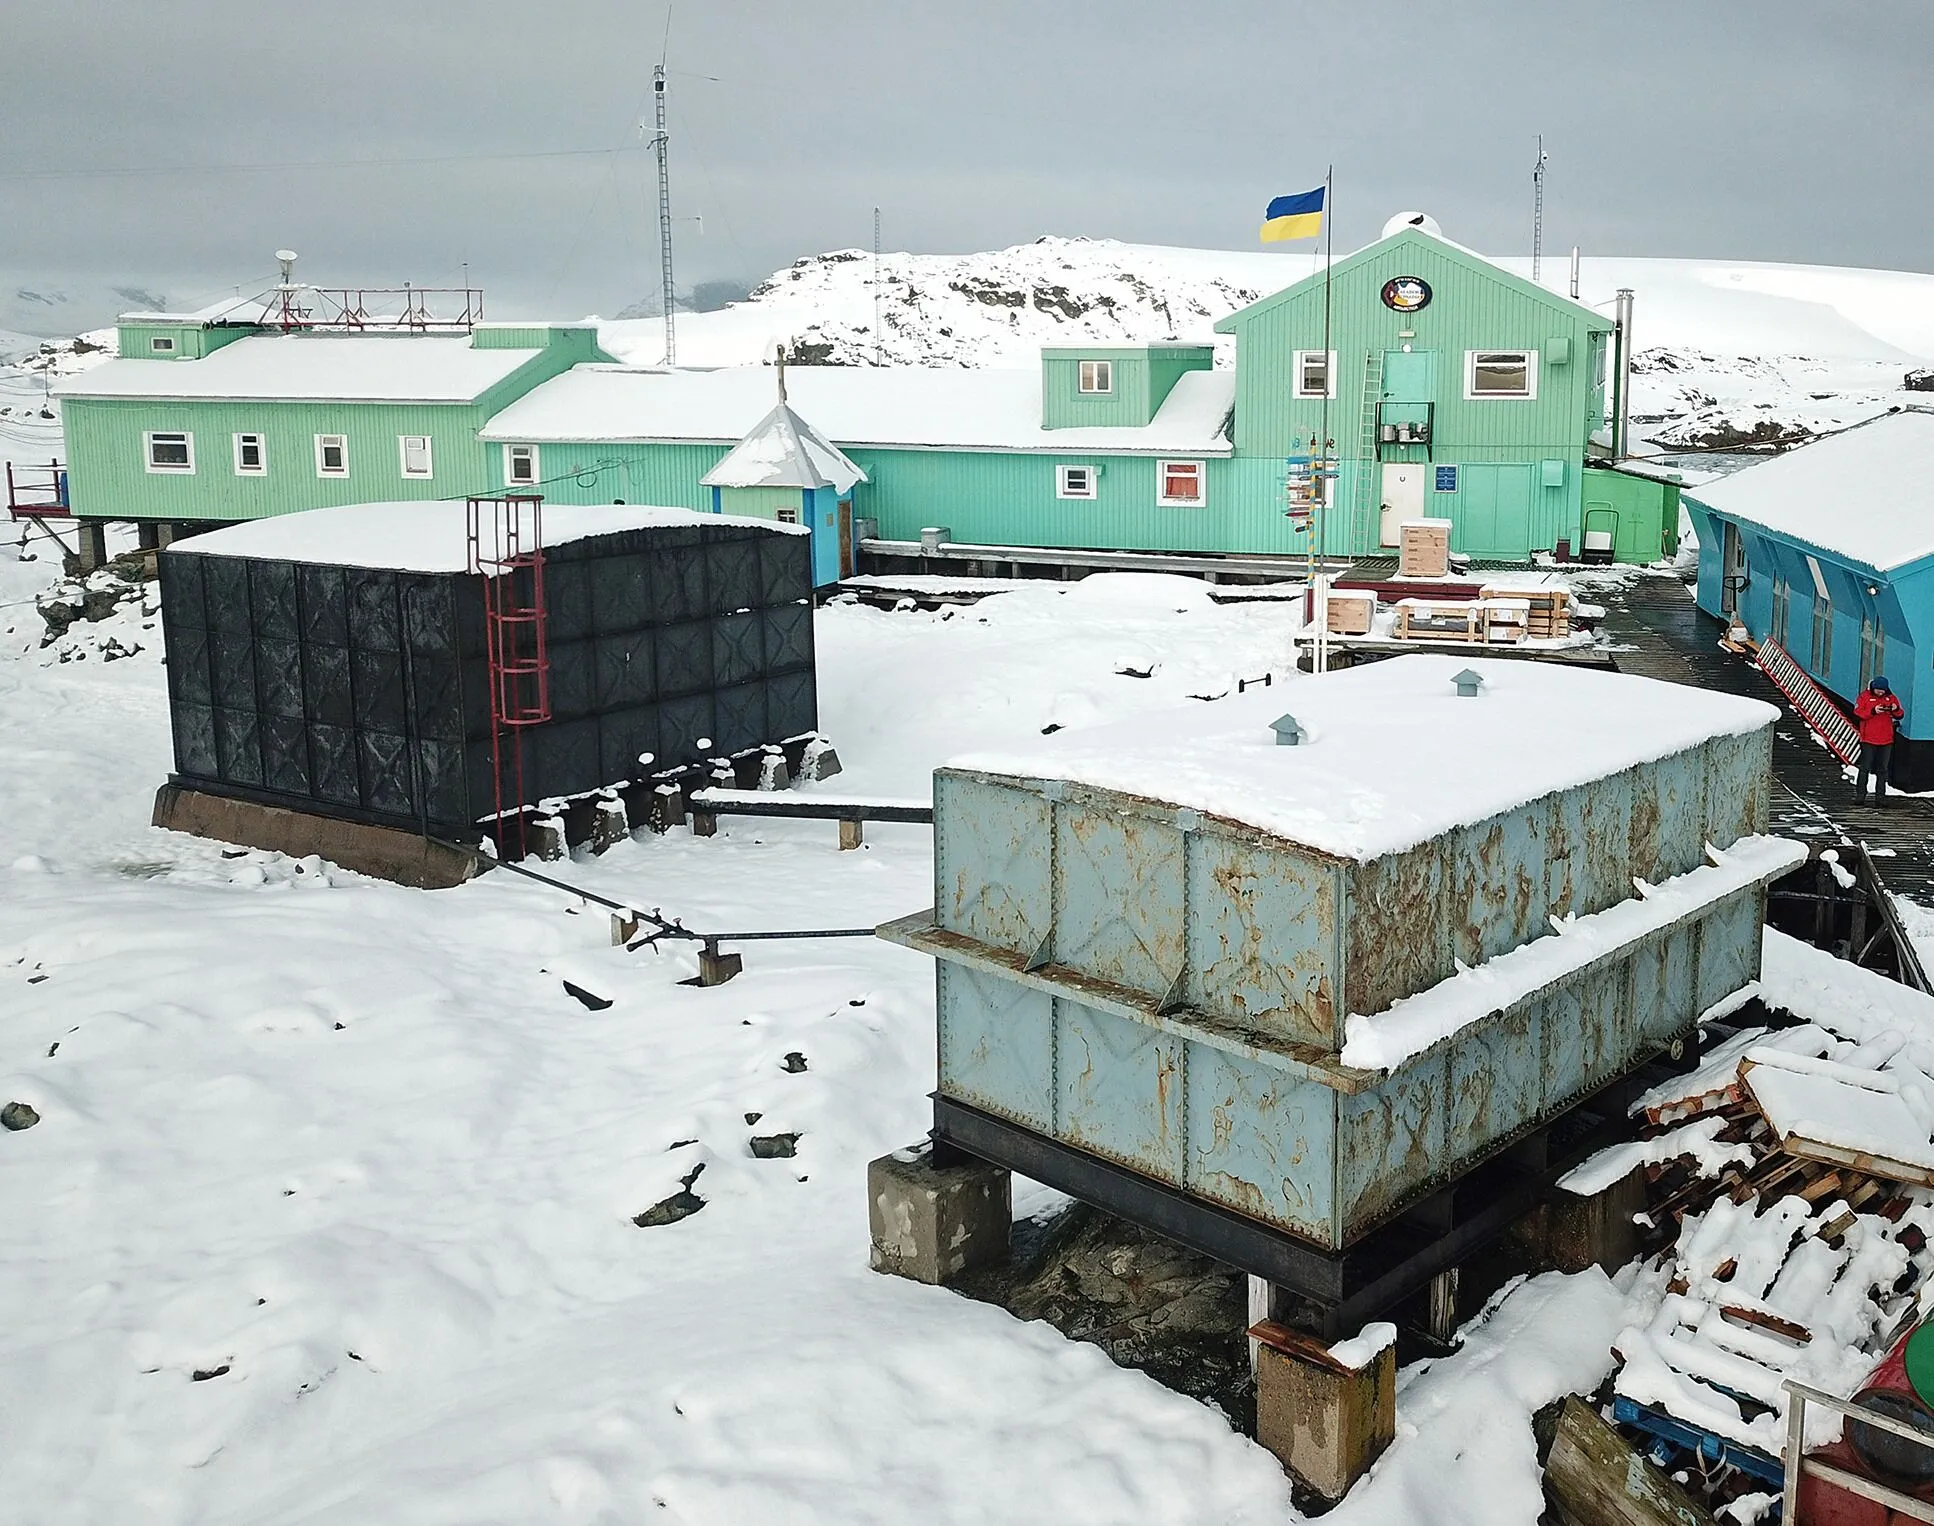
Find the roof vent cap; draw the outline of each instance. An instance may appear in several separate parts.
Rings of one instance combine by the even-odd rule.
[[[1452,677],[1458,697],[1476,697],[1480,687],[1485,681],[1482,675],[1472,669],[1466,668]]]
[[[1271,723],[1277,745],[1288,746],[1299,746],[1308,736],[1307,732],[1292,715],[1286,714]]]

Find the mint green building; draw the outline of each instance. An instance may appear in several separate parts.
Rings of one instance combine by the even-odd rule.
[[[927,527],[947,527],[955,541],[982,545],[1256,554],[1372,556],[1395,545],[1404,519],[1449,519],[1454,552],[1507,563],[1590,543],[1627,561],[1653,561],[1670,550],[1677,513],[1669,485],[1610,471],[1614,326],[1608,318],[1417,227],[1408,226],[1214,325],[1234,354],[1203,341],[1046,347],[1036,370],[787,367],[794,421],[848,465],[808,491],[829,494],[835,548],[815,548],[823,582],[853,570],[855,523],[871,522],[882,541],[916,541]],[[777,394],[771,366],[670,370],[621,366],[602,353],[590,326],[479,326],[467,336],[278,332],[264,325],[162,317],[124,319],[119,358],[62,388],[71,504],[78,516],[168,525],[232,521],[330,504],[531,489],[557,501],[723,508],[708,476],[770,419]],[[1331,457],[1334,475],[1315,474],[1321,500],[1292,502],[1293,461]],[[733,493],[740,509],[779,518],[795,511],[787,490]]]

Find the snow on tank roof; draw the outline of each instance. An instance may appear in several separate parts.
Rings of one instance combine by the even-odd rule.
[[[1934,554],[1934,412],[1906,408],[1824,438],[1695,489],[1690,496],[1709,507],[1885,572]]]
[[[1102,727],[1061,732],[1023,750],[992,751],[955,758],[947,766],[1013,776],[1076,782],[1202,811],[1343,858],[1367,861],[1432,840],[1458,825],[1482,821],[1541,797],[1697,746],[1713,737],[1747,734],[1773,723],[1779,712],[1764,703],[1635,676],[1583,671],[1534,662],[1419,654]],[[1301,746],[1278,745],[1271,725],[1287,711],[1306,732]],[[1477,697],[1458,697],[1451,677],[1471,666],[1485,679]]]
[[[473,349],[468,336],[256,334],[230,342],[199,360],[112,359],[64,382],[55,389],[58,397],[190,400],[261,400],[470,402],[542,351],[531,349]]]
[[[431,573],[461,572],[467,568],[467,504],[462,499],[359,504],[315,509],[261,519],[177,541],[168,549],[172,553],[189,553]],[[809,534],[805,527],[675,508],[632,505],[544,505],[542,517],[543,543],[547,549],[602,535],[659,527],[727,524],[792,535]]]
[[[1208,455],[1228,455],[1232,447],[1221,431],[1235,400],[1233,370],[1185,372],[1147,426],[1042,429],[1040,370],[788,366],[786,376],[790,402],[825,439],[847,450],[857,446]],[[685,441],[734,444],[750,433],[772,406],[772,368],[754,365],[707,371],[634,368],[586,363],[542,384],[495,415],[480,432],[483,440],[527,443]]]

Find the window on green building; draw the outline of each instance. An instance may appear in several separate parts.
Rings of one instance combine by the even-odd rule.
[[[340,434],[326,435],[315,435],[316,472],[319,477],[345,477],[349,474],[346,437]]]
[[[1084,394],[1104,394],[1112,392],[1112,362],[1107,360],[1084,360],[1079,364],[1079,391]]]
[[[1538,352],[1531,350],[1466,351],[1466,382],[1465,395],[1467,399],[1535,399]]]
[[[156,335],[150,337],[149,342],[151,353],[160,354],[172,354],[177,350],[177,344],[174,337]]]
[[[147,470],[152,473],[194,473],[193,434],[186,432],[148,432],[145,436]]]
[[[1334,351],[1299,350],[1294,353],[1294,395],[1300,397],[1334,397]]]
[[[505,445],[504,450],[504,477],[507,485],[513,487],[536,485],[540,480],[538,447],[531,445]]]
[[[430,437],[419,435],[405,435],[399,437],[399,452],[401,476],[408,478],[429,478],[433,476],[432,463],[432,446]]]
[[[1203,462],[1197,461],[1159,461],[1156,465],[1158,505],[1172,507],[1200,507],[1205,503]]]
[[[265,475],[267,471],[265,439],[261,433],[235,433],[233,437],[234,470],[237,475]]]
[[[1096,471],[1092,466],[1064,465],[1056,467],[1057,479],[1057,498],[1091,500],[1097,497]]]

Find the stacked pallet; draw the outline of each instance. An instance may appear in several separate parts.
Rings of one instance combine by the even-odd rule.
[[[1399,578],[1444,578],[1449,573],[1450,539],[1453,523],[1446,519],[1428,518],[1403,521],[1399,528]]]
[[[1555,640],[1569,637],[1572,620],[1572,602],[1569,590],[1563,586],[1523,588],[1507,586],[1485,586],[1479,596],[1485,600],[1525,601],[1527,608],[1525,638],[1532,640]]]
[[[1482,610],[1478,603],[1465,601],[1425,600],[1413,598],[1398,600],[1392,634],[1397,639],[1443,641],[1478,641],[1482,632]]]

